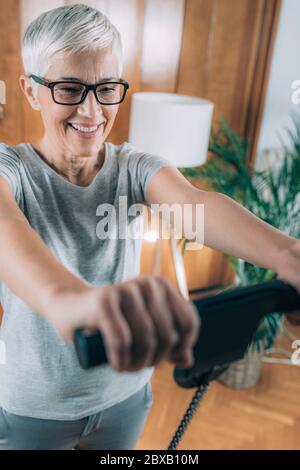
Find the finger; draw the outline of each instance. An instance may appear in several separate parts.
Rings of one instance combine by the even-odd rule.
[[[114,369],[121,370],[130,363],[130,349],[132,341],[132,337],[130,328],[120,309],[119,297],[117,291],[113,288],[102,297],[101,308],[101,315],[99,315],[99,320],[98,325],[100,330],[103,334],[103,341],[109,362]]]
[[[130,326],[133,339],[131,349],[131,361],[129,366],[126,370],[130,371],[137,370],[148,365],[148,363],[150,367],[152,358],[156,350],[157,345],[156,332],[152,321],[145,303],[139,286],[132,282],[128,282],[121,287],[122,291],[122,311]]]
[[[191,367],[194,365],[195,361],[194,355],[192,351],[186,351],[183,353],[181,353],[177,355],[175,354],[171,354],[169,358],[169,361],[173,363],[178,367],[182,367],[184,368]]]
[[[193,303],[183,298],[182,296],[170,283],[166,282],[166,288],[170,305],[172,306],[174,318],[177,328],[180,333],[178,342],[172,352],[172,357],[179,358],[183,353],[183,355],[192,350],[198,339],[201,321],[197,310]]]
[[[152,359],[152,365],[155,365],[165,358],[173,348],[178,338],[178,334],[173,320],[173,316],[167,298],[163,284],[161,282],[161,276],[149,276],[146,278],[139,280],[143,287],[142,292],[148,311],[151,316],[156,331],[157,343],[157,347]]]

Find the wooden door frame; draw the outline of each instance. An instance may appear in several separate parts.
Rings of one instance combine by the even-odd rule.
[[[255,166],[256,152],[260,134],[266,96],[269,82],[271,65],[274,49],[275,41],[277,33],[282,1],[280,0],[268,0],[264,5],[263,18],[260,27],[258,42],[258,50],[255,67],[254,79],[252,84],[249,103],[246,120],[245,130],[245,134],[250,140],[250,149],[248,158],[251,166]]]

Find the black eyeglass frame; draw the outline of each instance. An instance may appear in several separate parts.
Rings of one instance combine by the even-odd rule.
[[[89,91],[93,90],[95,97],[99,104],[107,106],[119,104],[125,99],[126,93],[129,88],[129,83],[121,78],[117,80],[113,81],[102,81],[96,84],[86,84],[82,82],[78,81],[67,80],[63,80],[52,82],[50,82],[42,78],[32,74],[28,76],[36,82],[44,86],[48,87],[51,91],[52,97],[54,102],[61,105],[70,106],[78,105],[82,103],[85,99]],[[54,85],[64,83],[71,84],[69,83],[79,84],[84,86],[84,90],[82,94],[81,98],[78,102],[74,103],[62,103],[55,100],[54,93]],[[122,98],[119,102],[115,103],[104,103],[99,100],[96,92],[96,88],[100,85],[107,84],[119,84],[117,83],[124,85],[124,93]]]

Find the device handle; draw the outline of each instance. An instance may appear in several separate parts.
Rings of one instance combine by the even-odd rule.
[[[262,316],[269,313],[277,311],[289,312],[300,308],[300,297],[296,289],[290,285],[278,279],[273,280],[254,285],[237,288],[215,295],[199,299],[193,301],[200,315],[207,309],[212,308],[225,308],[227,303],[251,301],[257,304]],[[90,331],[83,329],[77,329],[75,332],[75,347],[81,366],[85,369],[95,366],[107,363],[108,361],[102,336],[99,330],[95,331]]]

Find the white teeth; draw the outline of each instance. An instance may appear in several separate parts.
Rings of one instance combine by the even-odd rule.
[[[97,130],[98,126],[90,127],[82,127],[72,123],[70,123],[72,127],[82,132],[93,132]]]

